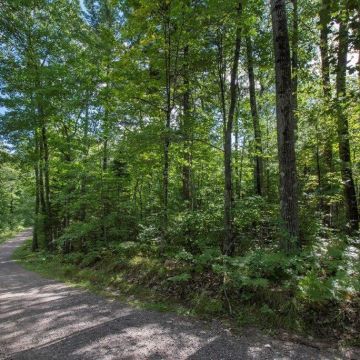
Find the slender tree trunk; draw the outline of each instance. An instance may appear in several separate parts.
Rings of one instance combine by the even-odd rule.
[[[108,168],[108,152],[109,130],[109,115],[108,102],[109,94],[107,94],[106,99],[104,115],[103,126],[103,142],[102,165],[101,188],[102,215],[102,223],[101,228],[103,241],[106,243],[108,242],[108,231],[106,222],[106,218],[109,212],[108,199],[106,185],[106,175]],[[107,65],[107,69],[106,73],[108,77],[109,72],[109,68]],[[109,84],[107,81],[106,85],[106,89],[109,90]],[[105,176],[105,181],[103,180]]]
[[[232,188],[232,136],[233,124],[238,92],[237,89],[238,67],[240,54],[241,36],[241,29],[239,25],[237,28],[234,50],[233,60],[230,79],[230,102],[227,120],[225,128],[224,147],[224,175],[225,179],[224,200],[224,229],[225,233],[222,250],[225,255],[233,255],[235,250],[235,244],[233,222],[233,212],[234,202]],[[241,4],[239,4],[238,13],[240,16],[241,12]]]
[[[44,117],[41,105],[38,103],[37,110],[38,122],[36,130],[36,136],[38,140],[39,148],[38,158],[39,164],[39,187],[40,199],[41,219],[42,223],[41,230],[42,238],[45,248],[49,248],[51,240],[50,241],[49,220],[49,210],[48,206],[49,192],[49,183],[48,186],[46,184],[49,178],[44,174],[47,172],[46,169],[45,159],[49,157],[44,154],[49,151],[45,151],[44,139],[47,142],[46,133],[44,130]]]
[[[111,56],[110,52],[106,54],[106,92],[104,105],[103,134],[103,143],[102,166],[102,174],[101,181],[102,217],[102,234],[103,240],[107,245],[108,241],[108,228],[106,218],[110,211],[109,206],[108,190],[107,185],[106,178],[107,178],[106,174],[108,170],[109,154],[109,139],[110,131],[111,127],[109,121],[109,112],[110,98],[111,94],[109,90],[110,90],[110,85],[109,78],[110,72]],[[108,17],[108,29],[111,29],[111,21]],[[108,9],[107,4],[105,9]]]
[[[183,156],[184,156],[183,161],[184,161],[182,169],[182,196],[183,200],[187,202],[188,207],[191,207],[191,145],[191,139],[190,141],[191,134],[190,103],[190,96],[189,73],[188,63],[189,51],[189,47],[187,44],[184,49],[184,82],[183,107],[183,115],[182,130],[185,140],[184,139]]]
[[[321,189],[322,179],[321,169],[320,162],[320,155],[319,136],[319,132],[317,122],[317,120],[315,120],[316,122],[315,128],[316,134],[316,147],[315,151],[316,163],[316,170],[318,182],[318,188]],[[321,196],[320,199],[320,203],[319,205],[321,209],[323,206]]]
[[[86,102],[84,130],[83,142],[84,148],[83,154],[85,165],[87,162],[87,160],[89,152],[90,147],[89,140],[89,100],[90,96],[87,92],[86,97],[87,98]],[[81,205],[79,213],[79,219],[84,222],[86,218],[86,207],[85,200],[86,188],[86,184],[87,180],[84,172],[81,177],[81,183],[80,187],[81,197]]]
[[[226,121],[227,115],[226,98],[225,100],[226,94],[225,86],[226,68],[226,63],[224,57],[224,52],[223,35],[220,31],[218,41],[218,73],[220,92],[220,100],[222,117],[223,125],[223,135],[225,140]]]
[[[44,189],[45,193],[46,215],[46,225],[45,229],[46,243],[48,248],[52,248],[51,247],[53,236],[52,231],[52,212],[50,198],[50,176],[49,153],[47,135],[47,131],[45,123],[43,121],[42,125],[41,132],[43,148],[44,164]]]
[[[39,227],[39,216],[40,204],[39,183],[39,175],[38,162],[36,162],[34,170],[35,170],[35,217],[33,229],[32,252],[33,251],[37,251],[39,247],[39,241],[38,237]]]
[[[234,133],[235,139],[235,156],[234,163],[235,183],[235,188],[234,192],[237,200],[240,199],[240,195],[239,188],[240,190],[239,181],[239,110],[239,105],[238,103],[235,119]]]
[[[103,127],[104,125],[103,135],[104,139],[103,140],[103,151],[102,168],[104,172],[106,172],[108,168],[108,156],[109,158],[108,151],[109,131],[109,111],[107,107],[108,106],[106,103],[105,107],[106,105],[104,116],[104,122]],[[107,86],[108,88],[108,83]]]
[[[253,58],[252,41],[248,35],[246,38],[247,61],[249,84],[250,99],[251,113],[253,122],[255,145],[255,167],[254,171],[255,177],[255,188],[256,194],[262,196],[264,192],[263,185],[263,160],[262,137],[257,106],[255,86],[255,82],[253,62]]]
[[[244,159],[246,144],[246,140],[248,140],[244,137],[243,139],[240,156],[239,172],[238,177],[239,181],[238,188],[238,195],[240,199],[242,195],[242,184],[244,169]]]
[[[293,106],[293,115],[295,124],[295,128],[297,127],[298,117],[298,66],[299,68],[298,61],[298,53],[299,31],[298,26],[299,22],[298,15],[298,4],[297,0],[292,0],[293,6],[293,26],[292,33],[292,56],[291,60],[292,66],[292,92],[293,96],[292,100]]]
[[[39,173],[38,182],[38,187],[40,203],[41,221],[41,233],[43,240],[45,243],[44,245],[47,246],[46,244],[45,228],[45,224],[47,213],[45,198],[44,187],[44,182],[43,167],[44,169],[43,160],[43,145],[41,137],[37,134],[39,146],[38,147],[38,169]],[[39,133],[39,129],[36,129],[36,132]]]
[[[165,53],[165,93],[166,91],[165,106],[166,111],[165,118],[164,136],[163,151],[163,174],[162,215],[162,219],[163,223],[162,226],[163,238],[165,238],[167,234],[168,220],[168,204],[169,182],[169,155],[170,141],[171,119],[171,110],[172,112],[171,103],[171,42],[170,25],[169,10],[168,5],[165,5],[166,17],[164,25]]]
[[[284,244],[284,248],[286,252],[296,251],[300,248],[298,211],[297,190],[296,162],[295,149],[295,123],[293,113],[292,96],[291,64],[285,0],[271,0],[271,7],[273,31],[275,62],[276,86],[276,102],[277,124],[278,151],[280,179],[280,202],[281,214],[284,224],[290,238]]]
[[[319,13],[320,17],[320,28],[321,26],[320,35],[320,46],[321,64],[321,68],[322,84],[324,97],[328,100],[331,98],[330,70],[329,48],[328,41],[328,37],[330,32],[329,28],[330,14],[330,5],[329,0],[322,0],[321,8]]]
[[[347,219],[350,232],[353,232],[359,229],[359,215],[356,194],[351,165],[351,156],[349,138],[349,128],[347,116],[344,110],[346,90],[346,72],[348,47],[349,43],[348,23],[348,9],[343,9],[339,27],[338,44],[338,60],[336,72],[336,101],[338,128],[339,153],[341,164],[341,173],[344,190],[346,210]]]
[[[35,152],[36,160],[34,169],[35,171],[35,219],[34,223],[33,232],[32,251],[37,251],[39,248],[39,242],[40,220],[40,195],[41,187],[40,189],[41,181],[40,183],[39,160],[39,141],[36,127],[34,132],[35,142]]]
[[[330,63],[329,54],[328,37],[330,32],[329,28],[330,14],[330,5],[329,0],[323,0],[322,3],[320,13],[320,24],[321,28],[320,35],[320,44],[321,66],[322,81],[323,93],[325,100],[327,104],[331,101],[331,94],[330,71]],[[324,152],[325,158],[325,163],[328,171],[332,172],[333,168],[332,160],[333,156],[331,136],[328,136],[325,143],[325,148]]]
[[[325,104],[326,108],[331,102],[330,64],[328,37],[330,33],[329,24],[331,17],[331,11],[330,0],[322,0],[319,16],[320,20],[320,45],[321,67],[322,86]],[[321,174],[321,179],[325,178],[325,182],[323,181],[319,182],[318,186],[320,195],[320,207],[327,215],[324,220],[327,225],[331,227],[331,220],[332,206],[323,202],[321,193],[325,186],[326,187],[330,188],[332,184],[326,183],[327,175],[328,174],[333,172],[333,154],[332,143],[333,135],[331,131],[327,131],[325,135],[325,140],[323,146],[323,157],[324,161],[323,174]],[[332,112],[327,107],[326,112],[330,119],[332,119]],[[320,166],[318,171],[321,171]]]

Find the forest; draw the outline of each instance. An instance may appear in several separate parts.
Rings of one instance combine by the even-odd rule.
[[[360,238],[359,234],[360,174],[360,6],[356,0],[0,0],[0,233],[23,226],[33,228],[32,242],[26,251],[32,262],[64,268],[68,275],[132,294],[140,288],[146,288],[146,297],[182,304],[188,312],[226,319],[238,325],[246,324],[291,330],[360,344]]]

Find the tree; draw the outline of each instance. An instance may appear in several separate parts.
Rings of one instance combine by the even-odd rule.
[[[240,55],[241,37],[240,16],[242,12],[242,5],[240,1],[237,11],[238,17],[236,25],[235,39],[232,62],[231,69],[229,89],[229,109],[226,113],[225,96],[225,84],[224,73],[220,74],[220,85],[223,113],[224,141],[224,180],[225,184],[224,193],[224,239],[222,249],[223,253],[227,255],[233,255],[235,250],[235,244],[233,222],[234,200],[233,196],[232,159],[232,142],[233,126],[238,93],[237,88],[237,83],[239,60]]]
[[[359,229],[359,215],[355,188],[351,165],[351,156],[349,138],[349,126],[344,107],[344,103],[346,95],[346,84],[347,58],[349,38],[348,29],[348,9],[345,2],[344,6],[340,11],[339,23],[338,46],[336,76],[336,104],[339,147],[339,155],[341,163],[341,173],[344,190],[346,213],[350,232],[353,232]]]
[[[251,113],[253,122],[255,145],[255,167],[254,171],[255,177],[255,190],[257,194],[261,196],[264,195],[263,176],[263,160],[262,137],[257,106],[255,86],[255,82],[253,62],[253,56],[252,41],[250,36],[246,36],[246,41],[247,63],[247,67],[249,82],[249,87],[250,99]]]
[[[284,0],[271,0],[271,6],[275,62],[276,84],[276,103],[277,125],[277,134],[280,180],[280,205],[282,218],[289,237],[284,246],[287,253],[300,248],[298,211],[297,180],[296,167],[295,144],[295,124],[293,110],[292,97],[291,64],[286,9]]]

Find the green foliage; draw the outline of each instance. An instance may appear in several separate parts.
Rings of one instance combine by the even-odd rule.
[[[181,274],[174,276],[168,278],[168,281],[174,282],[176,283],[181,282],[185,282],[191,279],[191,275],[188,273],[181,273]]]
[[[343,235],[349,230],[344,192],[344,165],[351,167],[356,193],[360,179],[360,95],[357,68],[349,56],[345,90],[334,101],[337,54],[330,53],[330,83],[325,88],[318,28],[319,3],[298,1],[299,28],[298,67],[292,74],[297,75],[296,154],[301,250],[284,254],[297,239],[290,237],[280,213],[275,74],[274,69],[273,38],[268,0],[244,0],[241,17],[235,10],[239,2],[235,0],[171,1],[78,1],[58,0],[29,3],[25,1],[3,2],[0,23],[0,234],[22,226],[34,225],[34,254],[24,253],[24,258],[31,266],[56,272],[59,276],[105,287],[111,285],[129,293],[145,286],[151,296],[158,293],[157,304],[162,309],[164,298],[181,298],[188,310],[219,316],[231,308],[240,322],[245,322],[247,315],[241,314],[241,308],[248,312],[248,321],[261,322],[263,318],[275,327],[316,328],[316,320],[331,319],[323,327],[337,327],[335,319],[351,327],[346,319],[358,303],[360,287],[358,232],[351,237]],[[221,247],[224,239],[224,137],[229,113],[230,75],[236,30],[240,26],[243,45],[249,40],[253,46],[252,57],[261,148],[254,130],[254,110],[249,91],[249,55],[244,45],[240,47],[239,75],[235,81],[239,91],[231,137],[231,212],[235,250],[231,257],[223,255]],[[335,6],[328,15],[328,45],[330,50],[338,48],[340,12]],[[358,10],[350,6],[349,11],[349,49],[355,52],[359,49],[357,34]],[[262,195],[255,187],[256,159],[262,162]],[[341,161],[341,138],[349,141],[351,161]],[[338,135],[338,124],[345,124],[349,134]],[[289,24],[294,24],[292,5],[288,2]],[[337,124],[338,109],[344,114],[343,121]],[[295,29],[289,28],[290,40],[295,40]]]
[[[80,267],[86,268],[84,267],[90,267],[94,265],[101,260],[101,254],[96,250],[94,251],[92,251],[84,255],[80,264]]]
[[[80,252],[72,252],[72,253],[64,255],[63,258],[64,263],[67,263],[76,265],[80,265],[82,262],[84,258],[84,254]]]
[[[323,304],[332,299],[333,299],[334,295],[332,292],[331,279],[323,279],[319,278],[319,273],[316,271],[311,271],[303,277],[299,283],[299,290],[300,296],[304,298],[306,301]]]
[[[210,315],[217,315],[221,314],[224,310],[224,308],[223,301],[220,299],[214,298],[209,294],[205,292],[207,291],[203,291],[193,297],[192,302],[193,309],[198,313],[203,314]]]
[[[34,201],[33,197],[32,184],[31,185],[32,177],[28,178],[28,171],[22,172],[20,168],[20,163],[17,158],[12,156],[8,152],[4,162],[0,161],[0,232],[3,232],[15,230],[19,227],[24,226],[26,227],[32,224],[33,218],[32,210]]]

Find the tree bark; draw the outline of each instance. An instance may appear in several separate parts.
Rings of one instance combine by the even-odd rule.
[[[280,179],[280,201],[281,215],[286,230],[289,235],[283,245],[286,252],[291,252],[296,251],[300,248],[298,210],[297,191],[296,161],[295,150],[295,125],[292,100],[293,96],[292,89],[291,68],[291,64],[286,9],[284,0],[271,0],[271,5],[273,36],[275,63],[276,85],[276,103],[277,125],[278,151]]]
[[[234,138],[235,142],[234,147],[235,145],[234,168],[235,177],[234,186],[235,186],[234,193],[238,201],[240,198],[240,188],[239,183],[240,185],[239,172],[239,153],[240,155],[239,148],[239,102],[238,100],[237,112],[236,110],[234,129]]]
[[[255,82],[253,62],[253,58],[252,41],[249,35],[246,37],[247,63],[249,83],[250,102],[252,119],[253,121],[254,134],[255,144],[255,167],[254,171],[255,183],[255,190],[257,195],[262,196],[263,194],[263,160],[262,137],[257,106],[255,86]]]
[[[183,111],[182,132],[184,136],[183,157],[184,162],[182,168],[182,199],[186,202],[188,207],[191,207],[191,165],[191,135],[190,100],[189,70],[188,63],[189,51],[189,47],[187,44],[184,48],[184,72],[183,76],[184,80],[184,88],[185,88],[183,96]]]
[[[86,103],[84,123],[84,127],[83,146],[84,144],[83,156],[85,164],[87,163],[90,148],[89,135],[89,111],[90,95],[88,91],[86,93]],[[84,222],[86,218],[86,205],[85,200],[86,190],[87,176],[83,170],[81,177],[80,194],[81,192],[81,204],[79,214],[79,220]]]
[[[329,26],[331,15],[330,4],[329,0],[323,0],[321,5],[320,14],[320,24],[321,28],[320,33],[320,44],[321,66],[322,85],[324,98],[327,105],[331,100],[331,94],[330,71],[330,63],[329,52],[328,37],[330,33]],[[324,147],[324,158],[326,166],[326,172],[333,172],[333,156],[331,136],[328,136],[325,142]]]
[[[39,247],[38,233],[39,229],[39,215],[40,205],[39,184],[39,178],[38,163],[36,160],[35,169],[34,167],[35,173],[35,218],[33,230],[32,251],[37,251]]]
[[[325,107],[329,105],[331,101],[330,65],[328,38],[330,33],[329,24],[331,17],[330,0],[322,0],[319,16],[320,20],[320,45],[321,67],[322,86],[325,104]],[[323,174],[321,174],[321,168],[319,165],[317,171],[319,175],[318,187],[320,191],[320,208],[324,210],[328,215],[325,219],[325,223],[331,227],[331,205],[324,203],[321,193],[325,186],[330,187],[329,185],[320,180],[325,179],[327,174],[333,172],[333,155],[332,142],[333,134],[329,131],[325,136],[325,140],[323,145],[324,165]],[[332,115],[328,108],[326,112],[330,118]]]
[[[293,115],[295,124],[295,128],[297,127],[298,117],[298,67],[299,69],[298,60],[298,52],[299,32],[299,28],[298,23],[299,25],[298,10],[298,4],[297,0],[292,0],[293,8],[293,17],[292,40],[292,56],[291,60],[292,66],[292,90],[293,96],[292,100],[293,104]]]
[[[50,249],[52,245],[53,236],[52,231],[53,231],[52,226],[52,212],[50,198],[50,176],[49,153],[47,135],[47,131],[46,126],[43,120],[41,131],[42,141],[43,146],[44,166],[44,189],[45,193],[46,215],[45,231],[46,241],[46,246]]]
[[[164,24],[165,55],[164,60],[165,64],[165,117],[164,132],[163,155],[163,168],[162,211],[162,224],[163,240],[166,237],[168,224],[168,204],[169,182],[169,155],[170,141],[171,119],[171,110],[172,112],[171,103],[171,39],[170,28],[169,5],[165,3],[165,12],[166,12]]]
[[[351,156],[349,138],[349,129],[348,120],[344,108],[344,104],[346,92],[346,76],[347,56],[349,43],[348,20],[348,10],[344,9],[340,17],[338,40],[338,59],[336,73],[336,102],[338,129],[339,151],[339,155],[341,163],[341,173],[344,189],[344,193],[346,209],[346,213],[350,234],[359,229],[359,215],[356,194],[351,165]]]
[[[232,190],[232,136],[233,124],[238,92],[237,88],[238,66],[240,54],[241,36],[241,28],[238,24],[236,32],[233,60],[230,79],[230,101],[228,115],[225,128],[224,137],[224,176],[225,180],[224,199],[224,230],[225,234],[223,242],[223,246],[222,250],[225,255],[233,256],[235,249],[235,244],[233,224],[233,212],[234,202]],[[238,15],[240,15],[242,8],[240,2],[238,9]]]
[[[322,0],[321,8],[319,13],[320,21],[320,44],[321,66],[321,71],[323,91],[324,95],[327,99],[331,98],[330,72],[330,63],[329,54],[328,37],[330,32],[329,28],[330,16],[330,5],[329,0]]]

